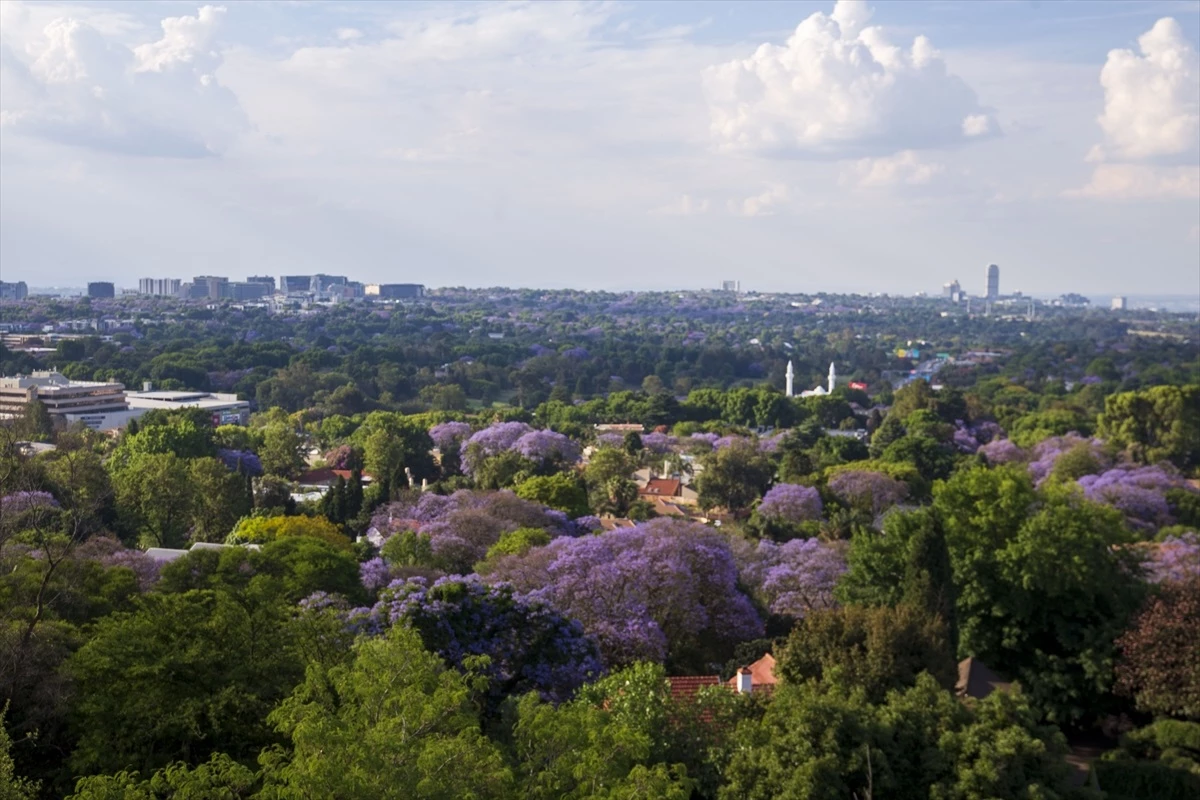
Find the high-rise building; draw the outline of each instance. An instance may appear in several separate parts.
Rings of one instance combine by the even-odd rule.
[[[991,264],[987,266],[986,277],[986,299],[991,300],[996,300],[999,296],[999,265]]]
[[[115,288],[113,283],[109,282],[89,282],[87,286],[87,296],[90,298],[111,298],[115,297]]]
[[[164,297],[175,297],[179,295],[182,282],[178,278],[164,279],[143,278],[139,280],[139,294]]]
[[[740,281],[733,281],[727,280],[722,282],[722,291],[733,292],[740,292]]]
[[[285,275],[280,278],[279,288],[281,293],[286,294],[298,292],[309,292],[312,281],[312,276],[307,275],[299,276],[294,275],[292,276]]]
[[[364,291],[366,297],[382,299],[416,299],[424,296],[424,286],[420,284],[367,284]]]
[[[268,288],[266,294],[272,294],[275,290],[275,279],[271,276],[249,276],[246,281],[248,283],[256,283],[265,284]]]
[[[943,285],[943,297],[957,303],[958,297],[961,293],[961,285],[956,279]]]
[[[1127,298],[1123,296],[1114,296],[1111,300],[1111,310],[1120,311],[1127,310],[1128,305],[1127,302]]]
[[[261,299],[271,293],[273,287],[263,282],[253,281],[233,282],[225,284],[224,288],[225,292],[224,296],[237,301],[245,301]]]
[[[13,282],[8,282],[0,281],[0,299],[5,300],[23,300],[27,298],[28,294],[27,284],[23,281]]]

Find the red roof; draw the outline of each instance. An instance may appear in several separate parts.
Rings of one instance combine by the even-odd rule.
[[[702,688],[708,686],[720,686],[721,682],[718,675],[707,675],[705,676],[680,676],[668,677],[671,699],[676,700],[690,699]]]
[[[327,467],[309,471],[301,475],[297,483],[314,485],[321,484],[332,484],[339,476],[348,482],[352,476],[352,470],[333,469]],[[363,472],[362,477],[363,482],[370,482],[371,478]]]
[[[649,480],[644,488],[639,489],[639,494],[646,495],[669,497],[675,497],[680,495],[682,486],[681,481],[677,479],[653,478]]]
[[[772,689],[777,684],[778,680],[775,674],[775,660],[772,655],[768,653],[761,658],[744,668],[749,670],[751,677],[751,691],[759,691],[765,689]],[[737,674],[727,682],[730,687],[736,690],[737,684]]]

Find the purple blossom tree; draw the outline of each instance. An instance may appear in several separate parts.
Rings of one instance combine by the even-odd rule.
[[[1001,464],[1022,461],[1026,458],[1025,452],[1009,439],[996,438],[978,448],[977,452],[985,456],[989,464]]]
[[[394,583],[384,591],[372,614],[388,625],[407,624],[419,632],[426,646],[455,667],[461,667],[465,658],[488,655],[489,698],[494,705],[511,695],[537,690],[547,701],[560,702],[567,700],[579,686],[602,675],[603,666],[595,643],[585,635],[582,626],[538,599],[516,596],[510,586],[485,584],[476,576],[449,576],[429,585],[422,579]]]
[[[603,447],[620,448],[624,445],[624,438],[622,434],[614,432],[605,432],[597,435],[596,440],[597,446]]]
[[[1149,557],[1146,562],[1147,576],[1154,583],[1181,583],[1200,576],[1200,535],[1195,532],[1186,532],[1181,535],[1168,537],[1162,542],[1149,544]]]
[[[251,451],[247,450],[223,449],[218,449],[218,456],[228,469],[246,475],[257,477],[263,475],[263,468],[259,456]]]
[[[781,483],[774,486],[765,494],[757,508],[758,514],[767,520],[793,524],[820,519],[823,511],[823,505],[818,491],[814,488],[796,484]]]
[[[477,468],[481,460],[511,449],[521,437],[533,430],[528,424],[513,421],[509,422],[496,423],[475,433],[461,444],[461,461],[464,472],[469,475]]]
[[[907,483],[892,478],[879,472],[863,470],[848,470],[834,474],[830,479],[828,485],[830,492],[849,506],[869,512],[874,518],[885,510],[901,502],[907,497],[909,490]]]
[[[771,613],[799,618],[811,610],[836,606],[833,592],[838,580],[847,569],[845,559],[838,547],[811,538],[793,540],[780,545],[765,539],[755,547],[744,541],[737,549],[741,580]]]
[[[0,513],[7,514],[15,514],[31,510],[36,508],[59,507],[59,503],[49,492],[41,491],[19,491],[0,497]]]
[[[562,434],[547,430],[532,430],[519,437],[511,447],[523,457],[539,465],[552,465],[563,467],[576,463],[580,457],[580,448],[574,440]]]
[[[346,470],[353,469],[357,467],[361,467],[360,459],[352,446],[346,444],[342,444],[332,449],[324,454],[324,460],[329,467],[333,469]]]
[[[691,443],[700,446],[707,446],[707,449],[713,449],[720,438],[718,434],[709,432],[699,432],[691,434],[690,439]]]
[[[1059,459],[1071,452],[1086,452],[1094,462],[1102,468],[1111,462],[1102,449],[1102,441],[1095,439],[1088,439],[1072,432],[1061,436],[1052,436],[1034,446],[1031,461],[1028,468],[1038,486],[1047,479],[1053,471]]]
[[[653,432],[641,435],[641,441],[644,449],[650,453],[662,455],[673,451],[678,443],[676,438],[667,434],[658,432]]]
[[[507,560],[488,579],[510,582],[517,590],[550,603],[581,622],[585,630],[598,641],[606,664],[611,667],[639,660],[667,661],[675,669],[699,670],[727,658],[735,643],[762,636],[763,626],[747,597],[737,588],[737,569],[725,537],[701,525],[662,518],[629,528],[581,538],[561,538],[522,557]]]
[[[359,566],[361,580],[364,587],[371,592],[379,591],[391,582],[390,567],[382,557],[376,557],[363,562]]]
[[[1158,466],[1118,467],[1099,474],[1082,476],[1078,481],[1088,499],[1114,507],[1125,516],[1131,526],[1145,530],[1151,530],[1171,523],[1170,509],[1164,493],[1170,488],[1190,488],[1188,484],[1176,474],[1170,473]]]
[[[430,437],[433,441],[433,446],[444,453],[456,450],[470,437],[470,425],[466,422],[441,422],[430,428]]]

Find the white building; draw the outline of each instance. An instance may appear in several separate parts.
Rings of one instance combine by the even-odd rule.
[[[65,418],[69,422],[80,420],[94,427],[89,421],[101,418],[106,415],[128,412],[123,384],[114,382],[74,381],[55,371],[36,371],[31,374],[0,378],[0,416],[12,417],[22,415],[27,404],[35,400],[41,401],[49,413]]]
[[[801,392],[800,397],[824,396],[832,393],[836,385],[836,370],[835,365],[832,361],[829,368],[827,383],[827,387],[818,386],[811,390]]]

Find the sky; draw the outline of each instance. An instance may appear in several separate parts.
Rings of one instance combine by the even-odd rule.
[[[54,287],[107,279],[131,288],[143,277],[328,273],[368,282],[624,290],[714,288],[724,279],[761,291],[933,292],[956,278],[967,292],[982,293],[987,263],[1001,265],[1001,292],[1200,295],[1200,1],[792,2],[403,3],[277,0],[206,5],[151,0],[69,3],[0,0],[0,279]]]

